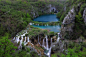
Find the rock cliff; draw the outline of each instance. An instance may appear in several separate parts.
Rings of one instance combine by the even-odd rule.
[[[86,7],[83,13],[83,17],[85,25],[86,25]]]
[[[75,25],[74,26],[75,22],[75,13],[74,6],[68,13],[67,15],[64,19],[62,23],[61,30],[61,38],[71,38],[73,34],[73,29]]]

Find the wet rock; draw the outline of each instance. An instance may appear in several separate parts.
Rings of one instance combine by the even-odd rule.
[[[54,35],[52,38],[54,41],[54,43],[57,39],[56,35],[55,37]]]

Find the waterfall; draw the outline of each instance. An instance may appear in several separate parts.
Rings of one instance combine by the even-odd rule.
[[[52,37],[51,39],[51,45],[49,49],[47,50],[49,50],[47,54],[45,54],[49,57],[50,57],[51,53],[52,45]]]
[[[47,25],[48,27],[48,24]]]
[[[51,47],[52,45],[52,37],[51,39]]]
[[[48,57],[50,57],[51,52],[51,48],[53,47],[50,47],[48,54],[47,52]]]
[[[26,41],[26,36],[25,39],[24,44]]]
[[[20,41],[20,48],[22,48],[22,38]]]
[[[48,43],[47,34],[46,37],[46,48],[48,51]]]
[[[27,42],[31,42],[29,40],[29,36],[27,39]]]
[[[17,44],[19,41],[19,37],[20,36],[16,37]]]
[[[38,25],[39,27],[39,24]]]
[[[15,37],[12,39],[15,40]]]
[[[42,45],[44,48],[44,38],[43,41],[43,45]]]
[[[26,40],[26,36],[25,38],[24,45],[28,44],[27,43]]]
[[[29,25],[34,25],[31,23],[29,23]]]
[[[58,33],[58,37],[57,42],[59,42],[60,37],[60,33]]]

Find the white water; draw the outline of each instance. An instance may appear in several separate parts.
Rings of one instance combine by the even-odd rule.
[[[29,36],[27,39],[27,42],[31,42],[29,40]]]
[[[44,38],[43,41],[43,45],[42,45],[44,48]]]
[[[22,38],[20,41],[20,46],[18,47],[22,48]]]
[[[51,39],[51,47],[52,45],[52,37]]]
[[[39,24],[38,25],[39,27]]]
[[[15,40],[15,37],[12,39]]]
[[[19,37],[20,36],[16,37],[17,44],[19,41]]]
[[[53,47],[50,47],[48,54],[47,52],[48,57],[50,57],[51,53],[51,48]]]
[[[57,44],[59,41],[60,37],[60,33],[58,33]]]
[[[48,27],[48,24],[47,25]]]
[[[25,39],[24,44],[26,41],[26,36]]]
[[[48,36],[46,34],[46,36],[42,41],[43,41],[42,46],[47,50],[49,51],[46,53],[47,56],[50,57],[51,53],[52,45],[52,37],[51,40],[50,47],[49,49],[48,40]],[[21,41],[20,39],[19,41],[20,36],[18,36],[15,38],[14,36],[13,40],[16,40],[17,43],[20,41],[20,45],[19,45],[21,49],[22,47],[22,43],[24,38],[22,37],[26,35],[25,34],[27,34],[27,30],[26,33],[25,32],[22,36],[21,34]],[[29,41],[30,43],[29,37],[26,38],[25,36],[24,45],[26,45]],[[60,37],[60,33],[58,33],[57,43],[58,42],[59,42]],[[38,34],[38,41],[39,45],[41,41],[41,38],[40,39]],[[26,41],[27,39],[27,43]],[[46,47],[45,45],[46,43]],[[46,41],[45,42],[45,40],[46,40]],[[32,43],[31,42],[31,44],[32,44]]]
[[[46,38],[46,48],[48,51],[48,41],[47,34],[45,38]]]
[[[21,36],[21,40],[23,41],[23,36]]]
[[[51,39],[51,44],[50,48],[47,49],[49,50],[48,53],[46,55],[49,57],[50,57],[51,53],[52,45],[52,37]]]

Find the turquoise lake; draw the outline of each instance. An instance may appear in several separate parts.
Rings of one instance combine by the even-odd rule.
[[[33,21],[44,22],[55,22],[60,20],[56,17],[56,14],[50,14],[48,15],[43,15],[38,17],[33,20]]]
[[[55,17],[57,16],[54,14],[50,14],[52,15],[46,15],[40,16],[34,19],[34,21],[43,22],[55,22],[59,21],[59,19]],[[32,26],[37,27],[43,29],[47,29],[54,32],[60,32],[60,27],[61,29],[60,25],[57,24],[56,26],[42,26],[34,25]]]

